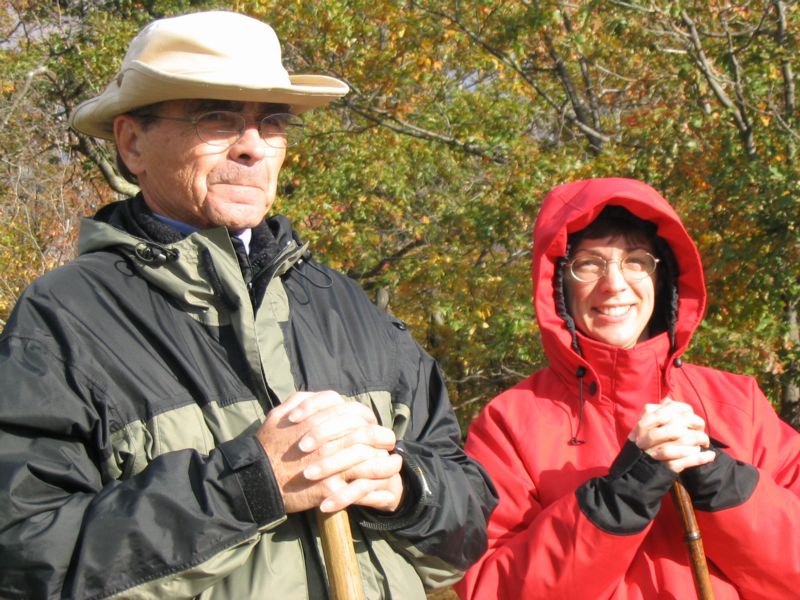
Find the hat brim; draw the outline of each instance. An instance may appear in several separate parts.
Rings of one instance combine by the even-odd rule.
[[[344,82],[329,76],[310,74],[289,75],[289,85],[261,85],[249,87],[222,82],[211,82],[174,76],[138,65],[119,74],[99,96],[82,102],[75,108],[70,117],[70,125],[77,131],[95,137],[113,140],[113,124],[115,117],[140,107],[170,100],[193,99],[209,99],[248,102],[263,102],[289,105],[291,113],[297,114],[325,105],[345,95],[350,89]]]

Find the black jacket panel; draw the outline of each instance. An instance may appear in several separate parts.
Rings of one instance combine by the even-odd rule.
[[[225,231],[200,232],[184,240],[137,216],[136,199],[110,206],[84,227],[94,236],[77,260],[37,280],[21,297],[0,339],[0,595],[21,598],[94,598],[136,588],[155,596],[188,597],[218,589],[215,599],[259,593],[229,584],[243,567],[262,574],[278,593],[282,580],[291,589],[318,589],[321,583],[291,584],[280,564],[272,566],[282,577],[274,580],[246,561],[260,560],[262,543],[277,544],[314,532],[295,518],[287,520],[269,461],[253,435],[265,414],[287,389],[332,390],[376,405],[390,397],[392,426],[402,437],[397,450],[404,455],[407,502],[396,515],[353,510],[368,539],[380,532],[427,585],[448,570],[455,577],[485,549],[485,522],[497,499],[482,469],[461,452],[458,429],[435,363],[413,340],[402,324],[377,310],[353,281],[311,260],[284,218],[272,218],[254,233],[254,283],[250,290],[234,273],[237,263]],[[380,561],[371,580],[386,598],[404,567]],[[254,309],[287,316],[265,331],[255,325]],[[287,356],[291,374],[269,361]],[[371,565],[376,557],[367,552],[359,559]],[[306,539],[304,554],[317,543]]]

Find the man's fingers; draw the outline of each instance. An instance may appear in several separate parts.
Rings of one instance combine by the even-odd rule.
[[[319,452],[324,456],[330,455],[348,446],[363,445],[377,449],[389,451],[393,450],[396,444],[396,438],[392,430],[382,426],[373,424],[363,424],[362,426],[354,428],[342,436],[329,441],[319,447]]]
[[[668,423],[682,416],[694,415],[693,409],[687,404],[670,400],[668,403],[664,403],[657,405],[650,404],[646,405],[642,416],[639,421],[639,424],[646,429],[660,426]]]
[[[300,423],[309,417],[322,411],[344,403],[345,401],[340,394],[329,390],[318,392],[297,392],[291,395],[288,400],[280,406],[283,406],[290,402],[290,408],[288,416],[289,420],[294,423]]]
[[[359,479],[351,482],[326,498],[320,505],[320,509],[324,512],[334,512],[355,504],[383,510],[394,510],[399,504],[402,493],[402,486],[391,486],[388,481],[382,480]]]
[[[657,460],[664,461],[674,460],[690,456],[698,455],[704,452],[709,452],[712,456],[714,451],[708,451],[698,445],[676,442],[673,442],[651,447],[646,451],[648,455]]]
[[[695,413],[690,405],[667,398],[662,404],[646,404],[636,425],[631,432],[628,438],[643,449],[674,439],[682,437],[687,429],[699,432],[705,432],[705,421]],[[705,446],[709,444],[706,436],[699,444]]]
[[[390,454],[384,450],[377,450],[369,446],[361,445],[349,447],[310,465],[304,470],[304,476],[310,480],[320,480],[336,475],[346,481],[358,479],[386,479],[400,472],[402,465],[402,456]]]
[[[277,422],[284,418],[308,399],[316,395],[316,392],[299,391],[292,394],[283,402],[270,410],[265,419]]]
[[[358,500],[357,505],[374,508],[380,510],[386,510],[386,507],[397,501],[396,495],[392,492],[388,490],[376,490],[363,496]]]
[[[378,451],[368,446],[359,445],[347,447],[338,452],[313,463],[304,469],[304,476],[311,480],[320,480],[336,474],[342,475],[346,471],[365,461],[378,459]]]
[[[378,425],[374,416],[365,406],[352,402],[332,409],[326,410],[306,420],[309,429],[300,441],[300,448],[305,452],[310,452],[323,446],[328,443],[348,436],[348,440],[342,440],[339,445],[351,445],[357,443],[363,443],[381,447],[390,446],[386,449],[391,449],[394,444],[394,436],[391,430]]]
[[[333,494],[328,497],[321,503],[320,508],[321,512],[334,512],[345,508],[350,505],[355,503],[363,497],[376,490],[379,486],[379,482],[372,480],[356,480],[343,487]]]

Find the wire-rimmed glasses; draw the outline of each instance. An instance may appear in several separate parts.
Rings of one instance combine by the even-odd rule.
[[[654,273],[660,260],[645,250],[638,249],[630,252],[617,259],[606,259],[598,255],[584,252],[580,252],[573,258],[566,265],[573,278],[578,281],[586,283],[594,282],[606,275],[610,262],[618,265],[626,281],[641,281]]]
[[[190,118],[170,117],[151,114],[143,114],[137,116],[191,123],[195,128],[197,135],[203,142],[220,147],[227,148],[233,145],[242,138],[248,124],[248,120],[243,114],[232,111],[212,111]],[[259,127],[259,134],[268,146],[280,149],[297,145],[303,137],[304,124],[301,117],[287,113],[274,113],[263,117],[258,121]]]

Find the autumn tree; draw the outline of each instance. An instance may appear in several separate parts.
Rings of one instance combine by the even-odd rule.
[[[160,1],[64,0],[50,4],[6,0],[2,18],[2,181],[0,247],[5,286],[0,315],[2,319],[25,281],[67,257],[69,215],[86,214],[118,194],[131,193],[117,180],[108,146],[66,131],[64,120],[78,101],[98,92],[117,67],[131,36],[154,17],[215,7],[234,9],[271,23],[279,35],[290,72],[326,72],[347,81],[353,92],[329,109],[308,114],[309,142],[286,159],[277,210],[289,215],[317,254],[360,281],[380,304],[409,322],[417,338],[440,360],[464,425],[486,400],[544,363],[530,300],[530,235],[540,198],[555,184],[582,177],[612,175],[636,177],[651,183],[676,205],[698,243],[706,265],[710,299],[708,316],[691,349],[692,360],[755,375],[782,413],[797,426],[800,274],[797,264],[800,211],[796,149],[798,134],[795,93],[798,16],[793,2],[704,3],[597,1],[408,0]]]

